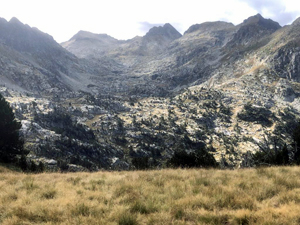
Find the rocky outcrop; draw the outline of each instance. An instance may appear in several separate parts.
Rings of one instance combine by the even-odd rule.
[[[170,42],[181,37],[182,36],[171,24],[167,23],[164,26],[154,27],[149,30],[144,37],[144,39],[149,40],[153,39],[159,41],[161,41],[161,39],[166,39]]]
[[[277,30],[281,28],[281,27],[277,22],[271,21],[273,20],[263,18],[260,14],[251,17],[247,19],[241,24],[237,26],[237,31],[228,45],[229,48],[236,48],[247,47],[247,50],[256,50],[266,44],[267,44],[270,39],[270,35],[276,31]],[[244,50],[243,48],[239,51]]]
[[[300,75],[300,47],[290,48],[286,47],[282,48],[275,54],[273,59],[272,60],[272,64],[273,62],[274,69],[280,77],[293,81],[300,82],[300,78],[299,73]]]
[[[276,85],[276,89],[275,91],[276,95],[280,97],[283,100],[289,102],[293,102],[297,95],[293,89],[292,85],[290,83],[287,79],[280,79]]]
[[[170,24],[168,23],[163,26],[158,27],[154,27],[149,30],[144,37],[143,37],[141,46],[142,50],[142,51],[146,52],[143,54],[159,54],[163,50],[173,41],[181,37],[182,35]]]

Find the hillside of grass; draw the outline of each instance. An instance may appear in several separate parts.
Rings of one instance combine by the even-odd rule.
[[[182,170],[184,169],[149,171],[78,173],[63,173],[25,174],[11,171],[0,167],[0,224],[4,225],[21,224],[133,224],[300,224],[299,210],[300,206],[300,167],[281,167],[233,170],[195,169]]]

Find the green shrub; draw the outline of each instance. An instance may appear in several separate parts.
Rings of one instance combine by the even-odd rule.
[[[137,157],[132,159],[132,164],[136,169],[140,170],[144,170],[149,168],[150,167],[149,164],[149,157]]]
[[[59,134],[61,134],[70,138],[71,139],[77,139],[83,141],[92,142],[95,140],[95,136],[92,130],[87,129],[83,125],[73,122],[71,116],[64,111],[63,109],[59,109],[55,108],[54,111],[47,114],[36,115],[34,119],[37,123],[38,123],[43,127],[54,131]]]
[[[55,198],[55,197],[57,193],[57,191],[53,189],[50,189],[45,191],[41,194],[41,198],[47,199],[51,199]]]
[[[218,164],[212,154],[211,154],[205,149],[199,149],[197,150],[189,153],[184,150],[180,150],[175,152],[171,159],[168,161],[168,165],[172,167],[192,168],[195,167],[216,167]]]
[[[90,207],[84,204],[85,203],[79,203],[81,204],[77,204],[72,211],[72,214],[75,216],[87,216],[91,215],[91,211]]]
[[[123,213],[120,217],[118,223],[120,225],[138,225],[137,219],[135,215],[133,214],[127,213]]]
[[[249,103],[247,103],[244,107],[244,109],[237,115],[239,119],[249,122],[256,122],[264,126],[270,127],[273,123],[272,118],[274,118],[274,114],[269,110],[265,108],[259,107],[255,107],[253,106]]]

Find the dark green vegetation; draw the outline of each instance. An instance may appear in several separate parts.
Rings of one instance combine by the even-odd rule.
[[[255,165],[285,165],[300,164],[300,123],[297,119],[297,112],[296,112],[289,108],[285,108],[282,112],[279,113],[280,119],[279,117],[280,122],[276,125],[275,129],[272,134],[270,133],[266,133],[262,142],[256,144],[259,146],[259,151],[254,154],[252,160]]]
[[[89,130],[86,129],[82,124],[74,123],[70,115],[60,110],[55,108],[54,111],[47,114],[43,114],[37,115],[35,116],[34,121],[38,123],[43,127],[50,130],[54,131],[59,134],[63,136],[67,136],[72,139],[78,139],[82,141],[92,142],[95,141],[95,136],[93,132]]]
[[[9,104],[0,93],[0,163],[10,164],[20,168],[24,171],[29,172],[43,172],[45,168],[44,164],[41,162],[37,164],[34,161],[26,159],[26,155],[30,152],[24,148],[24,141],[20,135],[21,123],[17,121],[14,114],[12,109]]]
[[[244,109],[238,114],[238,118],[244,121],[251,122],[255,122],[268,127],[272,126],[273,123],[272,118],[274,118],[274,116],[272,112],[268,109],[261,107],[255,107],[253,106],[249,103],[247,103],[244,107]]]
[[[20,138],[19,131],[21,127],[21,123],[17,121],[16,120],[13,112],[12,109],[9,104],[0,93],[0,161],[6,163],[15,162],[22,156],[26,155],[27,151],[24,151],[23,145],[24,141]]]
[[[71,115],[61,109],[54,109],[54,111],[47,114],[35,115],[35,122],[39,123],[42,127],[53,131],[60,135],[60,138],[53,140],[46,140],[45,144],[40,144],[36,150],[39,156],[45,156],[49,158],[53,158],[58,159],[58,165],[62,171],[68,170],[68,164],[74,164],[82,166],[90,170],[98,170],[98,168],[108,168],[108,159],[104,158],[102,152],[105,151],[117,151],[111,146],[102,145],[98,143],[95,135],[93,131],[87,127],[72,120]],[[121,151],[118,155],[122,155]]]
[[[184,150],[176,150],[173,156],[168,162],[170,166],[177,167],[187,168],[206,167],[216,167],[218,164],[213,156],[210,154],[208,152],[205,148],[197,148],[189,153]]]

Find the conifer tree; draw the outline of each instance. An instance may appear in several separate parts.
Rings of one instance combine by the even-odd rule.
[[[20,156],[25,154],[25,152],[23,146],[23,140],[21,139],[19,135],[19,131],[21,127],[21,123],[17,121],[16,122],[15,116],[12,109],[9,104],[1,94],[0,95],[0,161],[5,162],[13,162],[16,158],[16,156]]]

